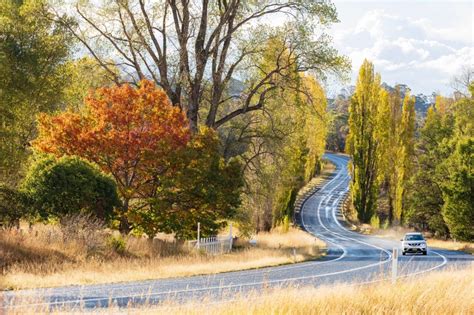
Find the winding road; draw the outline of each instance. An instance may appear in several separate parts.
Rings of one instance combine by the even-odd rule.
[[[228,298],[237,292],[242,292],[272,286],[302,286],[309,285],[316,286],[337,283],[347,283],[358,285],[386,280],[391,277],[392,248],[400,246],[398,241],[362,235],[348,230],[339,222],[339,205],[347,193],[350,178],[347,169],[348,157],[329,153],[325,156],[336,165],[335,171],[322,187],[304,201],[300,214],[301,228],[328,243],[328,254],[323,260],[311,261],[290,265],[211,275],[124,283],[13,291],[3,293],[3,309],[27,310],[31,311],[37,308],[61,306],[93,308],[98,307],[106,307],[112,304],[124,307],[130,303],[155,303],[167,299],[183,301],[204,296],[212,296],[215,300]],[[460,252],[434,249],[430,248],[427,256],[403,256],[398,258],[398,277],[411,277],[449,266],[460,267],[472,262],[473,256]]]

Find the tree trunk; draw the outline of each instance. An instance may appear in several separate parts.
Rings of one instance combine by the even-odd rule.
[[[192,132],[194,134],[198,132],[198,115],[201,96],[200,84],[199,82],[195,82],[187,88],[188,94],[188,99],[184,101],[185,103],[186,116],[189,122],[189,125]]]
[[[198,131],[198,105],[194,102],[189,104],[186,111],[186,115],[188,119],[190,128],[193,134],[196,134]]]
[[[128,220],[127,215],[129,208],[129,199],[125,199],[123,203],[123,209],[122,207],[123,212],[120,218],[119,230],[121,234],[127,235],[131,230],[131,226],[129,221]]]
[[[388,192],[388,217],[389,225],[392,225],[393,221],[393,215],[394,211],[393,206],[393,200],[390,189],[390,187],[389,185]]]

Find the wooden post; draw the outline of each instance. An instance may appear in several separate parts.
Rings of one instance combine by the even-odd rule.
[[[198,222],[197,229],[197,244],[196,246],[198,250],[200,247],[200,222]]]

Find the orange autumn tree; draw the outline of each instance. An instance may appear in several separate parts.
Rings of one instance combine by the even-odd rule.
[[[178,108],[172,105],[164,92],[149,81],[143,79],[136,88],[126,84],[119,86],[102,88],[89,95],[85,102],[85,109],[83,113],[65,112],[55,116],[44,114],[39,117],[39,135],[33,146],[38,150],[58,156],[75,155],[96,163],[107,173],[111,174],[116,181],[123,201],[123,208],[119,215],[121,220],[121,230],[125,232],[129,229],[127,217],[131,201],[155,196],[159,183],[156,179],[165,173],[170,173],[174,152],[186,146],[191,137],[189,126],[184,114]]]

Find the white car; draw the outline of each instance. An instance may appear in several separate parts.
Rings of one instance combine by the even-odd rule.
[[[401,241],[402,243],[402,255],[405,255],[407,253],[422,253],[423,255],[427,255],[427,245],[426,241],[421,233],[407,233]]]

